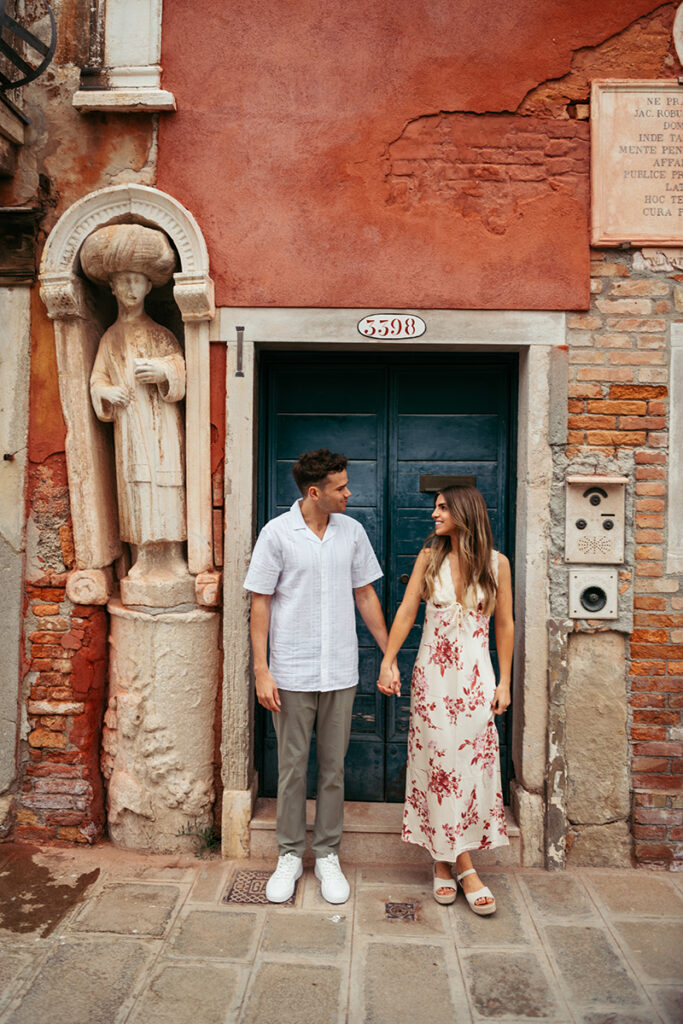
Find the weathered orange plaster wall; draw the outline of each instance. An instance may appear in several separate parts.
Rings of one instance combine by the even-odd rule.
[[[528,95],[550,79],[582,80],[585,91],[586,75],[570,77],[577,51],[603,43],[661,5],[651,0],[514,0],[430,0],[329,0],[323,3],[306,0],[207,0],[202,6],[201,31],[191,32],[197,6],[188,0],[164,4],[163,49],[164,84],[178,99],[178,112],[160,119],[158,185],[185,204],[198,219],[208,241],[219,304],[521,308],[586,308],[589,282],[587,125],[569,121],[566,105],[553,110],[552,95],[543,97],[543,115],[535,127],[538,141],[534,188],[521,187],[531,179],[505,171],[514,138],[500,151],[500,113],[515,113]],[[482,113],[477,130],[481,151],[459,186],[456,171],[465,162],[460,151],[437,139],[414,158],[422,162],[411,186],[413,203],[397,200],[394,146],[411,133],[413,122],[441,115],[458,122],[447,137],[462,136],[462,149],[468,150],[467,121]],[[573,129],[574,165],[559,172],[545,166],[554,144],[553,123]],[[651,50],[669,45],[651,39],[642,61],[666,70]],[[528,132],[536,111],[512,119]],[[486,196],[481,187],[500,180],[500,195]]]

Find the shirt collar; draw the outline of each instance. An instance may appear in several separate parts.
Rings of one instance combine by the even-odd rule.
[[[313,539],[318,539],[314,533],[308,527],[303,517],[301,509],[301,499],[296,499],[290,509],[290,514],[293,518],[292,528],[295,530],[305,530],[310,534]],[[336,531],[338,514],[330,514],[327,527],[324,535],[322,539],[323,544],[328,539],[332,532]]]

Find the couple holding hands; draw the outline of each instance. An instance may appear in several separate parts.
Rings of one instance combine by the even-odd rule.
[[[345,514],[350,494],[346,458],[323,449],[301,455],[292,471],[302,496],[287,512],[269,521],[258,536],[244,586],[252,593],[250,625],[257,700],[272,713],[278,749],[277,834],[279,861],[266,886],[266,897],[275,904],[288,901],[301,874],[305,840],[306,775],[311,736],[315,726],[318,770],[316,811],[312,846],[323,898],[334,905],[347,901],[350,888],[338,861],[344,811],[344,759],[348,746],[359,667],[354,604],[384,655],[377,685],[387,697],[401,692],[396,657],[416,619],[421,600],[426,602],[424,627],[412,678],[403,840],[425,847],[433,859],[433,894],[437,902],[448,905],[455,900],[459,883],[472,910],[481,916],[495,912],[495,900],[472,866],[470,852],[507,844],[494,717],[509,706],[514,629],[509,559],[494,550],[485,500],[475,487],[448,487],[436,496],[432,517],[435,528],[418,555],[390,633],[372,583],[383,575],[363,527]],[[488,649],[489,619],[493,614],[500,674],[497,684]]]

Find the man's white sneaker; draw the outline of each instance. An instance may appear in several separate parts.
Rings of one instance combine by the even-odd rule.
[[[348,900],[350,892],[349,884],[342,871],[337,855],[330,853],[327,857],[315,859],[315,875],[321,882],[321,892],[324,899],[331,904],[342,904]]]
[[[266,897],[269,902],[276,903],[286,902],[293,894],[296,882],[302,874],[302,859],[291,852],[279,857],[275,872],[270,877],[266,885]]]

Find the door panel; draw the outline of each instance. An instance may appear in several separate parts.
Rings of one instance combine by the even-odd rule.
[[[287,357],[264,355],[262,376],[259,528],[268,519],[286,510],[298,496],[290,470],[299,453],[324,446],[347,455],[351,494],[348,513],[363,524],[386,576],[375,585],[390,622],[406,588],[400,577],[411,572],[416,555],[430,531],[434,495],[420,490],[420,477],[426,474],[473,475],[488,504],[496,546],[511,555],[514,532],[510,491],[514,478],[514,400],[516,376],[516,358],[504,355],[468,357],[388,354],[381,358],[339,355],[306,357],[290,352]],[[358,617],[360,679],[353,715],[351,740],[346,763],[346,799],[403,801],[409,709],[409,684],[423,620],[422,609],[398,659],[402,677],[402,697],[388,700],[377,691],[376,682],[381,656],[368,630]],[[257,709],[257,762],[264,796],[276,793],[277,759],[271,716]],[[498,721],[504,782],[508,776],[510,713]],[[309,765],[309,796],[315,796],[315,752],[313,743]]]

